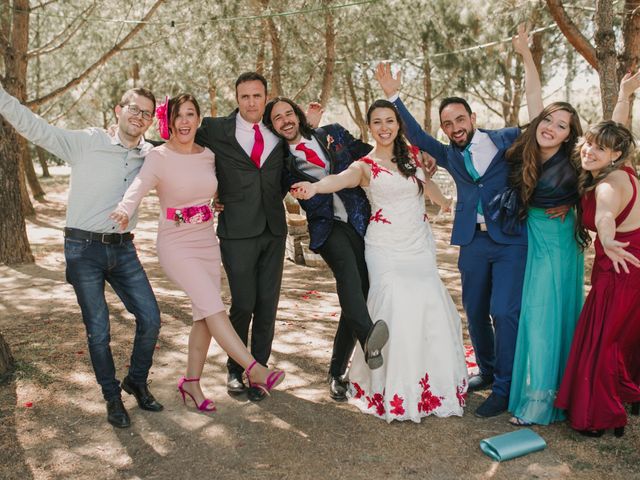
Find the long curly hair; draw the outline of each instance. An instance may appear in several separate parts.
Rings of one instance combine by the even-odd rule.
[[[542,121],[554,112],[565,111],[571,115],[569,126],[569,134],[566,140],[560,145],[559,149],[569,160],[579,137],[583,134],[578,114],[571,104],[564,102],[555,102],[542,109],[544,110],[527,125],[523,127],[523,132],[506,152],[505,156],[510,167],[509,180],[509,185],[517,191],[520,201],[519,217],[525,219],[535,189],[542,171],[541,150],[536,138],[537,129]],[[576,168],[576,173],[580,172]]]
[[[419,187],[419,193],[422,194],[423,190],[423,183],[416,178],[417,167],[416,163],[412,158],[407,141],[404,135],[404,124],[394,104],[384,99],[378,99],[371,104],[367,111],[366,117],[367,125],[371,126],[371,117],[374,110],[381,108],[389,109],[393,111],[397,122],[399,126],[399,129],[393,145],[393,156],[391,161],[396,164],[400,173],[406,178],[415,178]]]

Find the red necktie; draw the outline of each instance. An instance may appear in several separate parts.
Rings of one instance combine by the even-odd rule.
[[[254,144],[250,155],[251,159],[259,169],[261,165],[261,158],[264,148],[264,139],[262,135],[258,124],[254,124],[253,128],[255,132],[254,140]]]
[[[304,143],[301,143],[296,146],[296,150],[304,152],[307,161],[315,165],[324,169],[325,168],[325,164],[316,153],[313,149],[308,148]]]

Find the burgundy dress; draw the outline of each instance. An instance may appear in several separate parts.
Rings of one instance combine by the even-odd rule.
[[[627,418],[624,403],[640,402],[640,390],[637,374],[640,363],[640,269],[628,264],[629,274],[623,272],[616,274],[611,261],[605,254],[600,240],[596,237],[595,244],[596,254],[591,278],[592,286],[579,318],[565,372],[557,397],[556,406],[567,410],[571,427],[577,430],[596,430],[626,426]],[[582,198],[583,222],[588,229],[595,231],[595,220],[596,204],[594,194],[592,190]],[[640,228],[629,232],[616,232],[615,239],[621,242],[631,242],[626,249],[640,259]],[[620,225],[630,213],[638,195],[634,172],[631,168],[625,167],[633,187],[633,198],[616,219],[616,226]]]

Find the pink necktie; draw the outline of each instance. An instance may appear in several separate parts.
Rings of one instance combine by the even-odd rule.
[[[251,159],[259,169],[261,165],[261,158],[264,148],[264,139],[262,135],[258,124],[254,124],[253,128],[255,132],[254,140],[254,144],[250,155]]]
[[[296,146],[296,150],[304,152],[307,161],[321,168],[325,168],[325,164],[316,153],[313,149],[308,148],[304,143],[301,143]]]

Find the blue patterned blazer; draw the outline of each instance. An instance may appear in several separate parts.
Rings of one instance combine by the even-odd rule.
[[[345,170],[355,161],[367,155],[372,150],[371,146],[355,138],[344,128],[338,124],[331,124],[316,129],[313,134],[323,149],[326,156],[330,162],[330,174],[338,174]],[[310,249],[315,251],[323,245],[331,232],[334,220],[333,194],[319,194],[308,200],[299,200],[300,205],[306,212],[310,237]],[[370,205],[363,190],[359,187],[340,190],[337,194],[344,204],[348,215],[348,221],[360,235],[364,237],[370,216]],[[319,180],[297,169],[295,156],[289,150],[289,155],[285,159],[284,183],[287,189],[294,183],[301,181],[317,182]]]

